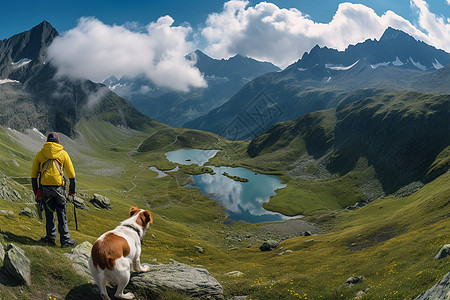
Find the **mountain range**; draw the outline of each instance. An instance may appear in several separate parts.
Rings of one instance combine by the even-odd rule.
[[[207,88],[193,88],[187,92],[180,92],[155,86],[152,82],[144,77],[136,78],[129,78],[125,77],[118,79],[113,76],[102,82],[114,92],[127,99],[140,111],[149,117],[174,127],[180,127],[186,122],[208,113],[211,110],[221,105],[230,98],[249,81],[265,73],[277,71],[280,69],[270,63],[257,61],[251,58],[237,55],[228,59],[213,59],[199,50],[187,55],[188,60],[194,62],[194,66],[199,69],[207,83]]]
[[[21,130],[36,128],[42,132],[55,131],[61,132],[69,136],[76,135],[76,124],[83,118],[98,118],[106,120],[115,124],[137,129],[162,125],[146,117],[135,109],[129,102],[121,98],[109,90],[103,85],[87,80],[75,80],[65,77],[56,77],[56,68],[46,61],[46,52],[48,47],[59,34],[48,22],[44,21],[30,30],[16,35],[10,38],[0,41],[0,124],[14,129]],[[99,106],[107,109],[99,110]]]
[[[262,75],[247,84],[227,102],[205,115],[186,123],[184,127],[210,131],[220,134],[226,138],[236,140],[253,138],[277,122],[296,119],[307,113],[344,104],[387,91],[410,90],[427,93],[450,93],[450,54],[419,41],[399,30],[388,28],[379,40],[370,40],[348,47],[344,52],[324,47],[315,46],[309,53],[305,53],[302,58],[282,71]]]

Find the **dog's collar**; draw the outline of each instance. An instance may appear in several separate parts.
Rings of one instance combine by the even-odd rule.
[[[138,235],[139,239],[142,245],[143,241],[143,237],[141,237],[141,233],[139,229],[135,227],[130,224],[123,224],[122,226],[130,228],[134,230]]]

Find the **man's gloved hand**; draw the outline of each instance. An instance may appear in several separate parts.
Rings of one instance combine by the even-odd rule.
[[[35,198],[36,202],[40,202],[43,198],[43,194],[41,189],[38,189],[36,192],[36,196]]]

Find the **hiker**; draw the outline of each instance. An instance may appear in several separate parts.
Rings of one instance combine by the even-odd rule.
[[[35,194],[37,202],[41,202],[45,210],[46,226],[46,235],[41,238],[42,241],[52,246],[56,246],[55,242],[57,233],[56,230],[54,213],[56,213],[58,220],[58,231],[60,235],[61,248],[71,247],[76,245],[76,241],[70,238],[66,213],[67,209],[66,200],[65,180],[63,174],[63,169],[65,170],[70,182],[69,195],[74,197],[75,193],[75,172],[70,158],[68,154],[59,143],[59,135],[55,132],[48,133],[47,141],[42,148],[37,154],[34,160],[31,173],[32,187]],[[38,175],[40,180],[38,181]]]

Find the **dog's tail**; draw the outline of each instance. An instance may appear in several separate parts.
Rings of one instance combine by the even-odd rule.
[[[97,241],[94,245],[91,251],[91,257],[93,264],[96,268],[104,269],[108,269],[112,270],[114,268],[115,264],[115,260],[114,256],[109,253],[110,252],[108,248],[103,246],[101,242]]]
[[[101,240],[97,240],[93,246],[91,252],[91,256],[94,266],[98,268],[111,270],[115,267],[116,259],[122,257],[126,257],[130,252],[130,248],[125,238],[116,235],[112,233],[107,233]]]

